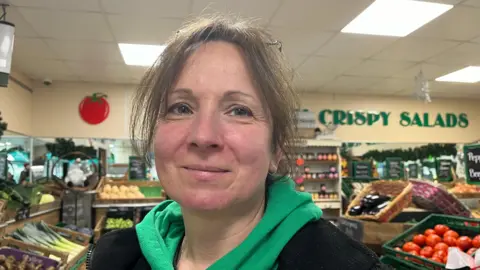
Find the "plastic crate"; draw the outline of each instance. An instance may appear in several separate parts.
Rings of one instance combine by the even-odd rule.
[[[422,270],[423,268],[410,263],[407,261],[403,260],[387,255],[381,257],[380,260],[383,264],[391,266],[393,269],[398,270]]]
[[[386,255],[399,258],[401,260],[405,259],[423,268],[420,269],[431,269],[436,270],[445,269],[445,265],[428,260],[402,251],[398,251],[393,248],[400,247],[405,243],[412,240],[413,236],[417,234],[422,233],[427,229],[433,228],[436,224],[443,224],[456,231],[461,235],[472,236],[478,235],[480,232],[480,220],[476,219],[445,215],[432,214],[416,225],[385,244],[383,247]]]

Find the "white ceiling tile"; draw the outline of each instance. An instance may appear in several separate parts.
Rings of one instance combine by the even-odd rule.
[[[274,38],[280,40],[282,43],[282,49],[287,53],[298,54],[302,54],[309,55],[313,53],[335,35],[331,32],[319,32],[318,29],[310,28],[302,27],[304,28],[293,28],[275,27],[271,27],[270,30]]]
[[[145,74],[148,70],[148,67],[134,66],[128,66],[127,68],[129,69],[130,73],[131,74],[133,78],[141,80]]]
[[[344,89],[353,90],[365,89],[379,82],[382,79],[376,78],[367,77],[345,76],[342,76],[338,77],[334,80],[324,85],[322,88],[328,90],[335,90],[335,91]]]
[[[58,59],[58,57],[47,45],[43,40],[38,38],[34,38],[16,37],[14,43],[14,57],[24,58],[34,60],[31,58]]]
[[[394,43],[373,57],[374,59],[385,60],[394,60],[417,61],[422,61],[455,46],[459,45],[460,43],[451,41],[447,41],[435,39],[431,39],[414,37],[406,37],[398,40]]]
[[[84,62],[78,62],[68,61],[67,64],[70,69],[77,75],[83,77],[94,77],[117,78],[126,78],[131,79],[132,75],[130,71],[126,65],[122,64],[114,64],[94,65]]]
[[[368,58],[374,54],[379,52],[384,48],[395,41],[398,38],[391,37],[387,37],[364,35],[350,34],[340,33],[332,39],[315,53],[319,55],[334,57],[345,57]]]
[[[340,75],[347,70],[351,68],[360,64],[362,60],[358,58],[330,58],[318,56],[310,56],[296,71],[302,74],[314,74],[320,76],[336,76]]]
[[[316,75],[312,74],[302,74],[296,73],[293,80],[293,83],[296,89],[303,91],[317,90],[317,89],[321,88],[324,84],[329,82],[330,81],[334,80],[335,76],[333,76],[321,74]]]
[[[104,19],[101,14],[93,13],[43,10],[39,9],[32,9],[22,8],[20,11],[24,17],[32,26],[40,36],[59,39],[78,40],[105,41],[113,41],[113,38]]]
[[[474,43],[465,43],[458,46],[447,50],[440,54],[426,61],[428,62],[438,64],[457,65],[465,66],[472,65],[480,65],[480,44]]]
[[[113,43],[106,43],[90,41],[65,41],[61,40],[47,39],[46,42],[52,50],[64,60],[76,61],[80,61],[102,63],[124,63],[121,55],[117,44]]]
[[[409,79],[413,82],[414,79],[419,73],[421,70],[423,72],[424,76],[427,80],[433,80],[443,75],[450,73],[461,68],[461,66],[449,65],[440,65],[425,63],[421,63],[423,64],[418,64],[408,69],[394,74],[393,77]]]
[[[179,28],[182,24],[182,20],[178,19],[164,19],[151,17],[115,15],[108,15],[108,19],[111,25],[116,41],[123,43],[159,44],[165,43]]]
[[[344,27],[374,1],[370,0],[357,0],[353,1],[349,0],[305,0],[301,1],[293,0],[285,0],[272,19],[270,24],[278,26],[303,27],[307,25],[318,28],[319,30],[326,30],[339,31]]]
[[[480,7],[480,0],[468,0],[464,2],[463,1],[462,5],[476,7]]]
[[[280,0],[264,0],[260,1],[256,0],[241,0],[243,1],[235,0],[193,0],[193,13],[196,15],[213,13],[220,12],[229,14],[233,16],[240,16],[246,18],[253,18],[259,20],[263,23],[267,22],[273,15],[279,6]]]
[[[413,89],[414,85],[414,81],[412,80],[393,78],[388,78],[390,79],[385,79],[380,81],[369,87],[368,86],[368,90],[374,91],[377,93],[393,93],[404,90],[405,89]]]
[[[429,37],[441,38],[445,39],[467,41],[480,35],[480,28],[477,26],[480,25],[480,9],[463,6],[455,6],[455,7],[441,16],[411,34],[414,36]]]
[[[100,0],[104,11],[108,13],[120,13],[129,16],[132,14],[139,14],[143,16],[167,17],[170,18],[181,18],[185,17],[189,15],[190,4],[191,0],[177,0],[173,1],[169,0],[140,0],[130,1],[108,0]]]
[[[438,3],[443,4],[456,5],[460,3],[465,0],[423,0],[421,1],[427,2]]]
[[[13,5],[21,7],[30,7],[52,9],[60,10],[81,11],[101,11],[97,0],[38,0],[13,0],[12,3]]]
[[[359,65],[345,72],[345,74],[350,75],[358,76],[379,77],[389,77],[397,73],[405,70],[415,64],[411,62],[401,61],[403,62],[397,61],[384,61],[370,60],[366,60]]]
[[[36,37],[38,36],[34,29],[32,27],[23,17],[19,12],[18,9],[19,8],[11,7],[7,10],[7,21],[9,21],[15,24],[15,37]]]
[[[289,65],[290,68],[294,69],[298,67],[304,63],[308,57],[307,55],[288,54],[285,54],[285,56]]]
[[[33,79],[43,79],[47,77],[54,80],[63,80],[64,78],[74,76],[73,72],[70,69],[63,61],[57,60],[41,59],[34,61],[30,60],[18,59],[13,59],[13,66],[18,67],[22,72],[28,76]]]

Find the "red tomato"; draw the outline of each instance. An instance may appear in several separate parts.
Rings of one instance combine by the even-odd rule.
[[[409,252],[408,253],[415,256],[419,256],[419,253],[415,250],[413,250]]]
[[[436,262],[444,264],[443,263],[443,259],[438,257],[432,257],[431,260]]]
[[[465,251],[471,248],[472,246],[472,241],[469,237],[465,236],[462,236],[457,239],[457,247],[458,247],[463,251]]]
[[[428,246],[424,247],[420,252],[420,256],[421,255],[428,258],[432,257],[433,253],[434,253],[434,249],[432,247]]]
[[[473,247],[478,248],[480,248],[480,235],[478,235],[474,237],[472,241],[472,243]]]
[[[440,250],[444,250],[447,251],[449,247],[450,246],[445,243],[441,242],[439,243],[434,246],[434,250],[436,251]]]
[[[434,229],[437,235],[441,236],[445,235],[443,234],[450,230],[448,226],[441,224],[439,224],[435,226]]]
[[[459,236],[459,235],[456,231],[450,230],[448,230],[448,231],[444,233],[443,237],[447,237],[448,236],[456,238],[460,237]]]
[[[424,235],[427,236],[428,236],[432,234],[436,234],[435,230],[431,229],[427,229],[426,231],[425,229]]]
[[[443,261],[443,258],[448,256],[448,252],[444,250],[437,250],[439,251],[435,251],[432,257],[437,257],[442,259]]]
[[[416,251],[417,253],[420,252],[421,248],[416,244],[412,242],[408,242],[403,245],[403,251],[408,252],[412,251]]]
[[[456,246],[456,238],[455,238],[451,236],[447,236],[443,238],[444,243],[445,243],[449,246]]]
[[[448,260],[448,256],[445,256],[443,259],[443,263],[446,264]]]
[[[110,107],[108,101],[105,99],[107,96],[101,93],[95,93],[91,96],[87,96],[83,99],[79,105],[79,112],[82,119],[86,122],[90,124],[95,125],[103,122],[108,116],[110,111]]]
[[[442,240],[439,235],[434,234],[432,234],[428,236],[426,240],[426,245],[430,246],[431,247],[436,247],[434,246],[442,241]]]
[[[422,234],[418,234],[413,237],[413,242],[418,245],[420,246],[424,246],[426,241],[426,237]]]
[[[404,251],[399,247],[395,247],[394,250],[399,251]]]
[[[467,252],[467,254],[473,256],[477,250],[477,248],[470,248]]]

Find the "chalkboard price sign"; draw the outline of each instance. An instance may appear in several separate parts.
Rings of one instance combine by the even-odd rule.
[[[437,162],[437,172],[438,176],[437,176],[439,181],[447,182],[453,180],[452,173],[452,168],[453,164],[452,160],[446,160],[438,159]]]
[[[372,177],[372,166],[371,162],[367,161],[355,161],[352,163],[353,171],[353,178],[356,179],[371,179]]]
[[[6,180],[7,178],[8,169],[8,165],[7,161],[8,155],[5,153],[0,153],[0,180]]]
[[[466,177],[467,183],[471,184],[480,185],[480,145],[467,145],[465,146],[464,147],[464,153],[465,163]]]
[[[337,219],[337,227],[343,232],[350,237],[360,242],[364,241],[363,240],[364,231],[363,224],[361,221],[350,219],[340,217],[340,218]]]
[[[411,179],[418,179],[419,177],[419,164],[415,163],[410,163],[408,166],[408,178]]]
[[[145,163],[141,157],[131,156],[129,158],[129,180],[143,180],[147,179],[146,175],[147,171],[147,167]]]
[[[387,179],[396,180],[403,179],[404,175],[404,169],[403,162],[401,158],[397,158],[391,157],[393,158],[387,158],[386,161],[386,177]]]

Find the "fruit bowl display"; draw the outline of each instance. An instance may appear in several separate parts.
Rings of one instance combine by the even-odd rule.
[[[354,218],[373,221],[384,222],[388,222],[401,212],[406,207],[411,203],[412,197],[412,185],[407,181],[395,181],[379,180],[371,183],[364,187],[364,188],[349,205],[345,214],[346,218]]]
[[[480,221],[476,219],[444,215],[433,214],[428,217],[419,223],[385,244],[383,248],[387,255],[399,258],[427,269],[444,269],[448,256],[448,248],[455,247],[470,255],[474,254],[477,249],[480,248]]]

